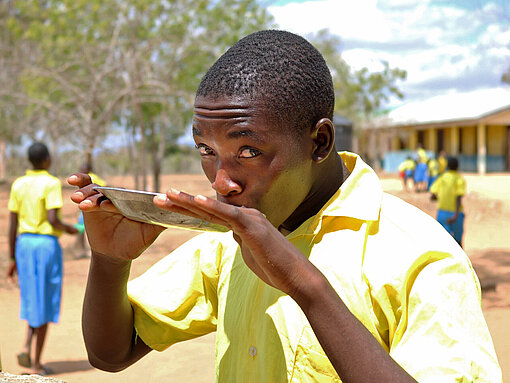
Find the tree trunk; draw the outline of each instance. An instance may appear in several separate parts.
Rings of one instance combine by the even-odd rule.
[[[148,186],[147,183],[147,168],[146,164],[147,160],[147,150],[146,152],[147,144],[145,125],[143,119],[141,115],[141,111],[139,111],[140,128],[141,134],[141,145],[140,152],[141,162],[142,184],[142,189],[146,191]]]
[[[6,159],[7,161],[6,152],[6,141],[4,137],[0,138],[0,181],[5,181],[6,179]]]
[[[137,157],[136,152],[136,126],[132,126],[132,133],[131,142],[129,146],[128,144],[128,151],[130,162],[132,166],[134,181],[135,186],[134,187],[135,189],[139,189],[139,165],[137,161],[136,160]]]
[[[161,177],[162,167],[166,145],[166,131],[168,120],[163,112],[163,118],[159,120],[159,127],[160,125],[159,133],[160,137],[156,154],[158,166],[158,171],[157,180],[158,188],[161,188]],[[168,186],[164,185],[165,191]]]
[[[146,150],[147,144],[145,126],[144,122],[143,115],[140,105],[134,98],[134,94],[132,91],[131,98],[131,104],[136,115],[140,129],[141,137],[141,147],[139,151],[140,162],[142,181],[142,190],[147,190],[147,181]]]
[[[153,184],[152,190],[157,192],[161,191],[160,188],[160,180],[161,164],[160,160],[158,156],[158,152],[156,144],[156,125],[153,120],[150,124],[150,136],[149,134],[150,143],[149,141],[152,162]]]

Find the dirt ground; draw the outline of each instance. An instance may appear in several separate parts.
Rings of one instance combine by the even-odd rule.
[[[95,370],[88,362],[82,339],[80,322],[82,301],[86,282],[89,259],[76,259],[75,237],[65,235],[60,238],[64,251],[64,283],[61,319],[58,324],[50,326],[43,362],[55,371],[55,377],[71,383],[90,382],[137,382],[141,381],[190,382],[214,382],[214,334],[176,345],[161,353],[153,352],[135,365],[120,373],[112,374]],[[505,381],[510,382],[510,336],[507,330],[510,318],[510,174],[497,174],[485,176],[465,174],[468,190],[464,203],[466,213],[464,247],[474,266],[483,285],[495,284],[495,288],[484,290],[482,294],[482,307],[493,338]],[[8,185],[0,185],[0,300],[2,307],[0,318],[0,350],[3,370],[13,374],[20,374],[27,371],[17,365],[16,356],[24,341],[26,323],[19,320],[19,292],[16,286],[8,283],[4,277],[8,259],[7,231],[9,214],[7,209]],[[195,233],[181,230],[166,230],[145,254],[133,264],[132,277],[139,275],[152,264]],[[381,175],[385,190],[402,198],[434,216],[436,207],[426,193],[403,192],[401,182],[395,177]],[[164,177],[162,184],[192,193],[213,194],[206,179],[200,175],[173,175]],[[63,219],[71,223],[77,220],[78,211],[69,198],[73,188],[64,187]],[[130,179],[118,178],[108,178],[108,184],[114,186],[133,187]]]

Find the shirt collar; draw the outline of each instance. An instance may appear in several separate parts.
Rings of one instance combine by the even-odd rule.
[[[26,175],[34,175],[49,174],[47,170],[41,169],[28,169],[30,170],[26,170]]]
[[[378,221],[383,193],[381,182],[375,172],[356,154],[347,152],[340,152],[339,154],[347,168],[351,173],[338,190],[315,216],[311,217],[293,232],[289,234],[288,238],[305,234],[319,231],[323,218],[328,217],[345,217],[352,218],[363,221]]]
[[[340,216],[349,217],[361,220],[372,221],[377,221],[379,218],[379,213],[383,192],[381,183],[374,170],[367,165],[358,155],[347,152],[341,152],[339,154],[347,168],[351,173],[332,198],[326,204],[319,214],[323,216]]]

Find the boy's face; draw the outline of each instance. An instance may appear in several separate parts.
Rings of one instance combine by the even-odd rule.
[[[193,134],[196,145],[202,157],[202,167],[213,188],[216,192],[218,200],[233,205],[255,208],[261,211],[275,227],[280,226],[304,201],[310,190],[313,182],[312,140],[309,132],[304,133],[300,140],[292,129],[281,130],[264,115],[264,109],[252,101],[244,99],[229,97],[214,99],[206,97],[196,97],[193,124]]]

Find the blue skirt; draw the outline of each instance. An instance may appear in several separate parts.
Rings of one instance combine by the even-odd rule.
[[[414,180],[416,183],[421,182],[427,182],[427,164],[425,163],[418,163],[415,170],[414,175]]]
[[[20,291],[20,319],[27,320],[30,327],[37,328],[49,322],[57,323],[59,319],[61,302],[63,265],[62,258],[62,250],[57,237],[46,235],[23,233],[17,237],[15,252]]]
[[[463,212],[460,212],[456,220],[452,223],[448,223],[447,220],[454,216],[456,212],[451,212],[443,210],[438,210],[437,215],[437,220],[454,238],[459,244],[461,243],[464,229],[464,220],[465,216]]]

